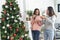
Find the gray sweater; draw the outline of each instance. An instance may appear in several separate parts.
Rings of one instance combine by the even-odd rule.
[[[46,16],[46,19],[43,19],[44,27],[44,29],[52,30],[56,30],[54,25],[55,23],[56,18],[57,17],[53,16],[52,17]]]

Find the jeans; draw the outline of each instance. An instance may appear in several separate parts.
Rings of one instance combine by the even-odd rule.
[[[36,30],[32,30],[32,34],[33,40],[39,40],[40,31]]]
[[[44,40],[53,40],[54,38],[54,30],[45,30],[44,33]]]

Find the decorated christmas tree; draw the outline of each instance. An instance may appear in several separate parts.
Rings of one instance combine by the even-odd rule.
[[[21,14],[20,15],[20,10],[17,3],[16,4],[16,0],[6,0],[6,2],[3,6],[2,4],[2,9],[3,9],[1,13],[2,13],[1,17],[2,15],[1,22],[1,40],[30,40],[30,38],[28,36],[28,31],[25,31],[25,27],[24,22],[20,20]]]

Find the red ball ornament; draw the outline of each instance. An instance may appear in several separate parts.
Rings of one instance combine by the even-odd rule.
[[[10,4],[11,7],[13,5],[11,1]]]
[[[6,18],[2,18],[2,21],[6,20],[4,19]]]
[[[20,31],[19,30],[19,28],[16,28],[16,32]]]
[[[16,37],[16,34],[13,34],[14,37]]]
[[[4,12],[5,15],[7,13],[5,9]]]
[[[11,26],[10,24],[9,29],[12,30],[12,25]]]
[[[12,29],[12,26],[10,24],[9,28]]]
[[[11,25],[9,28],[12,29]]]
[[[10,37],[9,40],[14,40],[14,37]]]
[[[18,39],[21,40],[23,40],[23,38]]]

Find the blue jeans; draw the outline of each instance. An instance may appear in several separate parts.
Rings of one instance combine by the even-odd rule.
[[[32,30],[32,34],[33,40],[39,40],[40,31],[36,30]]]
[[[53,40],[54,38],[54,30],[45,30],[44,33],[44,40]]]

